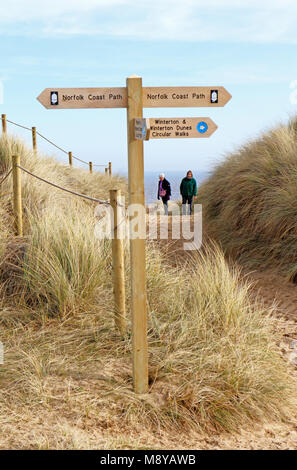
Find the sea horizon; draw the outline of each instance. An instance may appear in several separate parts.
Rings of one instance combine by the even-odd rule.
[[[170,182],[172,191],[171,200],[180,200],[180,193],[179,189],[182,178],[186,176],[186,171],[181,170],[167,171],[168,172],[162,171],[145,171],[144,173],[145,199],[146,205],[157,201],[157,193],[159,177],[159,174],[163,172],[165,174],[165,178]],[[197,172],[193,171],[193,175],[197,182],[198,188],[207,178],[211,173],[211,171],[201,171]],[[121,175],[127,177],[127,173],[121,173]]]

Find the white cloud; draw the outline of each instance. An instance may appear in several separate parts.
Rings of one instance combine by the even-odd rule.
[[[109,7],[120,6],[127,4],[126,0],[56,0],[51,0],[51,2],[42,2],[39,0],[26,0],[26,3],[22,0],[10,0],[9,7],[3,2],[0,3],[0,23],[15,23],[38,20],[56,19],[67,14],[79,14],[92,11],[97,9]]]
[[[270,42],[285,43],[297,43],[297,4],[296,0],[225,0],[160,0],[141,0],[137,2],[133,0],[54,0],[42,4],[39,0],[11,0],[9,8],[3,3],[0,4],[0,27],[3,34],[27,34],[51,36],[94,35],[100,35],[141,39],[160,40],[206,41],[210,40],[239,42],[244,41],[260,43]]]

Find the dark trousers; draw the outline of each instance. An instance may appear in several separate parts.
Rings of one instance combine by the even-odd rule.
[[[186,215],[187,210],[186,209],[186,205],[188,202],[189,208],[189,212],[191,216],[193,209],[193,196],[182,196],[182,211],[183,215]]]
[[[163,204],[165,213],[165,215],[168,215],[168,199],[166,197],[162,197]]]

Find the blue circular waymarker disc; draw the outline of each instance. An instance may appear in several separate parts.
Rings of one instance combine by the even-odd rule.
[[[203,134],[208,131],[208,126],[206,122],[202,121],[197,124],[197,131],[202,134]]]

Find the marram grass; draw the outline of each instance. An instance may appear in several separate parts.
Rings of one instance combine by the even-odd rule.
[[[17,270],[7,290],[7,279],[1,279],[0,324],[0,337],[5,346],[5,363],[0,369],[0,425],[9,428],[10,441],[0,437],[0,446],[10,446],[14,438],[18,447],[72,448],[90,440],[96,430],[105,429],[116,435],[124,435],[127,429],[137,431],[145,425],[152,429],[214,431],[232,431],[265,419],[286,420],[294,406],[294,393],[286,365],[276,347],[278,336],[272,316],[262,305],[251,301],[248,284],[243,281],[239,271],[228,266],[220,249],[214,244],[177,269],[168,264],[166,257],[152,242],[147,244],[147,287],[150,394],[136,396],[132,390],[130,310],[127,301],[128,329],[127,337],[123,340],[114,327],[114,312],[109,242],[97,240],[94,235],[94,205],[44,187],[40,183],[24,179],[26,203],[24,209],[26,236],[21,242],[8,233],[1,235],[0,265],[5,267],[7,253],[12,242],[25,247],[16,261]],[[106,199],[111,184],[124,185],[114,177],[113,184],[102,175],[89,175],[81,170],[72,171],[54,161],[40,158],[35,163],[29,151],[24,165],[55,182],[60,181],[72,189]],[[11,216],[9,200],[0,204],[1,215],[8,222]],[[77,430],[75,445],[64,432],[66,424]],[[129,253],[126,249],[127,292],[129,302]],[[17,433],[22,422],[22,434]],[[42,415],[42,423],[35,425]]]
[[[297,280],[297,137],[296,119],[286,125],[281,126],[264,135],[258,139],[243,146],[236,152],[229,155],[224,162],[219,164],[211,176],[202,186],[199,191],[199,201],[203,206],[203,212],[209,235],[215,238],[222,246],[224,250],[246,264],[256,268],[264,268],[273,267],[280,270],[290,279]]]
[[[69,201],[67,209],[61,209],[58,213],[54,210],[44,211],[39,218],[30,217],[30,239],[24,260],[23,271],[24,299],[36,306],[44,306],[47,312],[53,315],[78,311],[95,303],[99,292],[104,289],[108,267],[110,248],[110,243],[99,240],[94,236],[94,215],[75,201]]]

